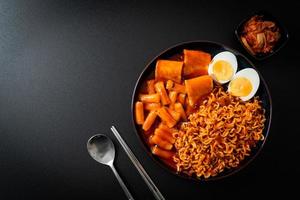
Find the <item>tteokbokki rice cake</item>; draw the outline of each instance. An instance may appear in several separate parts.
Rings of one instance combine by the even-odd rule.
[[[155,61],[155,66],[151,75],[143,79],[135,93],[133,103],[134,121],[138,131],[152,155],[178,174],[199,179],[211,179],[239,168],[245,160],[249,159],[258,146],[264,143],[267,126],[265,108],[257,92],[261,83],[260,77],[255,69],[251,67],[240,67],[237,57],[234,53],[225,49],[216,53],[212,53],[206,50],[184,47],[175,54],[166,59],[158,57]]]

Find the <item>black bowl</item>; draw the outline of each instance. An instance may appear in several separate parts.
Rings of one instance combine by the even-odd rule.
[[[244,19],[237,27],[235,31],[235,34],[237,38],[240,43],[246,50],[251,56],[258,60],[262,60],[271,56],[278,52],[287,42],[289,38],[289,35],[287,30],[273,15],[266,11],[261,10],[263,11],[258,11],[254,13],[253,13]],[[279,29],[281,36],[279,40],[275,46],[274,47],[272,52],[263,54],[265,53],[252,54],[244,44],[241,39],[242,32],[243,30],[244,24],[254,16],[256,15],[261,16],[263,17],[261,19],[275,22],[275,23],[279,28]]]
[[[134,129],[142,144],[149,156],[157,163],[161,166],[166,169],[170,172],[178,176],[194,180],[215,180],[223,178],[231,175],[237,172],[249,164],[258,155],[262,148],[267,138],[269,131],[271,122],[272,110],[272,105],[271,98],[269,90],[265,81],[259,72],[258,73],[260,77],[261,82],[256,95],[260,96],[261,102],[262,100],[262,105],[265,110],[266,119],[263,134],[265,138],[263,141],[258,142],[255,148],[252,148],[251,155],[245,158],[240,164],[237,168],[229,169],[224,171],[216,176],[205,179],[201,179],[181,173],[177,173],[174,169],[164,163],[157,157],[151,153],[151,150],[145,142],[144,135],[140,126],[135,123],[134,114],[134,104],[138,99],[139,90],[141,91],[146,80],[154,77],[155,66],[158,59],[168,59],[183,52],[183,49],[187,49],[202,50],[209,53],[213,56],[222,51],[229,51],[235,54],[237,58],[238,62],[238,70],[249,67],[254,68],[257,72],[257,70],[254,66],[247,58],[237,51],[218,43],[207,41],[192,41],[190,42],[181,43],[170,48],[162,52],[157,56],[153,59],[150,62],[145,68],[140,75],[136,83],[133,93],[131,105],[132,119]]]

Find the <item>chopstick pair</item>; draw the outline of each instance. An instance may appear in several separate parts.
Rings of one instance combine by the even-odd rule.
[[[131,150],[127,145],[117,130],[113,125],[111,128],[111,130],[120,143],[123,148],[130,159],[136,168],[147,185],[153,194],[156,200],[165,200],[165,199],[151,179],[135,156]]]

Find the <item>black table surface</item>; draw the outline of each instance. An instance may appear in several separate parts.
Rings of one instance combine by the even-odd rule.
[[[167,199],[215,199],[268,197],[272,195],[287,197],[296,194],[297,184],[292,182],[299,177],[298,153],[300,149],[299,140],[299,82],[299,46],[300,24],[298,19],[299,6],[291,1],[275,1],[271,4],[260,1],[219,1],[186,1],[161,3],[154,1],[143,3],[139,1],[94,1],[64,0],[16,1],[0,1],[0,199],[48,199],[69,198],[127,199],[110,169],[93,161],[86,151],[86,140],[95,133],[105,133],[113,139],[117,152],[115,165],[136,199],[153,199],[152,195],[123,150],[109,129],[111,125],[115,125],[160,190]],[[209,40],[222,43],[243,53],[253,61],[268,83],[273,101],[273,118],[270,134],[262,152],[250,165],[235,175],[219,181],[205,182],[192,182],[173,175],[156,164],[149,158],[132,129],[130,105],[131,97],[136,80],[146,64],[162,50],[177,43],[192,40]],[[253,12],[264,8],[272,13],[289,31],[290,39],[287,45],[275,55],[263,61],[255,61],[243,49],[234,36],[234,30],[240,21]]]

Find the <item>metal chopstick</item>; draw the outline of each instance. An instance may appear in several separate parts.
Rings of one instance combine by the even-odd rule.
[[[113,125],[111,128],[111,130],[115,136],[118,140],[125,151],[136,168],[147,185],[157,200],[165,200],[165,199],[153,182],[140,163],[137,159],[136,157],[127,145],[117,130]]]

